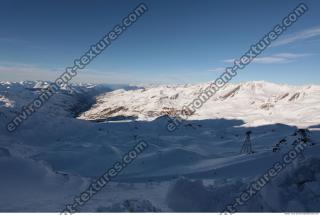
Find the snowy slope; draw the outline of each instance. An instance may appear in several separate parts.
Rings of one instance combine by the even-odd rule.
[[[149,147],[112,182],[81,210],[86,211],[214,211],[218,212],[253,179],[262,174],[287,152],[298,137],[296,133],[297,127],[310,127],[310,145],[305,152],[306,160],[290,168],[262,193],[242,211],[319,211],[319,199],[307,203],[315,194],[320,196],[320,191],[316,185],[320,181],[318,170],[320,143],[319,95],[320,91],[319,86],[305,86],[299,87],[273,84],[264,82],[253,82],[228,86],[220,92],[175,132],[166,131],[167,117],[160,117],[169,108],[179,109],[199,94],[206,85],[162,86],[140,89],[130,88],[111,91],[105,86],[85,85],[74,85],[72,90],[66,89],[58,93],[37,113],[28,120],[14,133],[8,133],[4,128],[7,121],[24,105],[28,104],[46,84],[45,82],[0,83],[0,191],[0,211],[59,211],[77,195],[87,188],[91,180],[101,175],[133,147],[139,138],[149,142]],[[247,130],[252,130],[252,138],[254,154],[248,155],[239,154]],[[95,96],[100,94],[94,106],[77,118],[74,110],[95,100]],[[107,118],[117,116],[136,117],[140,120],[103,121]],[[295,186],[302,180],[307,180],[308,189]],[[273,152],[273,146],[285,139],[278,152]],[[298,179],[288,183],[284,183],[289,176]],[[311,173],[301,178],[301,169]],[[192,180],[201,180],[193,190]],[[211,200],[200,203],[207,195]],[[270,195],[279,199],[270,201]],[[275,194],[268,193],[276,190]],[[288,195],[281,195],[287,191]],[[185,179],[179,180],[182,175]]]

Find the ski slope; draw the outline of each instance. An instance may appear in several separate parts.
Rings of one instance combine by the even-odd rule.
[[[178,112],[204,89],[207,84],[176,86],[164,86],[117,89],[105,86],[83,84],[74,86],[70,89],[64,89],[56,95],[38,112],[31,117],[15,133],[8,133],[5,129],[6,123],[26,104],[32,100],[48,83],[44,82],[24,82],[18,83],[0,82],[0,191],[0,212],[12,211],[47,212],[60,211],[77,195],[87,188],[92,180],[101,175],[134,146],[140,138],[144,140],[150,145],[145,151],[102,191],[80,209],[91,212],[124,211],[194,211],[219,212],[254,179],[262,174],[276,162],[281,160],[283,155],[293,147],[294,141],[298,139],[297,128],[306,128],[310,130],[309,147],[304,151],[305,160],[290,165],[248,204],[239,210],[246,211],[319,211],[319,200],[313,196],[320,195],[319,182],[320,159],[319,154],[320,121],[319,112],[320,86],[296,86],[280,85],[264,82],[251,82],[228,85],[210,100],[175,132],[166,131],[168,110]],[[254,153],[247,155],[239,153],[245,137],[245,132],[252,131],[251,137]],[[279,152],[273,152],[273,146],[284,139],[285,143],[281,144]],[[297,185],[303,182],[303,187]]]

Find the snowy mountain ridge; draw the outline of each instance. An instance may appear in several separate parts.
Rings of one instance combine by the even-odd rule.
[[[45,118],[48,117],[60,116],[59,117],[65,116],[74,117],[91,107],[96,102],[95,97],[100,94],[114,90],[119,88],[128,90],[135,89],[138,87],[126,85],[104,84],[81,83],[77,84],[71,83],[70,85],[61,87],[59,91],[47,101],[45,105],[38,110],[36,115],[40,115]],[[41,92],[47,89],[52,82],[46,81],[26,81],[16,82],[0,81],[0,125],[8,121],[21,112],[22,108],[26,106],[41,94]]]
[[[223,118],[242,119],[246,121],[251,125],[258,125],[276,122],[290,124],[298,124],[304,126],[311,125],[320,120],[318,113],[320,110],[320,106],[318,102],[320,99],[320,86],[315,85],[305,86],[297,86],[283,85],[260,81],[256,81],[237,84],[229,84],[219,91],[201,108],[189,119],[200,119]],[[168,86],[146,87],[142,89],[127,91],[121,89],[106,93],[97,97],[97,103],[89,110],[80,115],[80,119],[95,120],[102,120],[119,116],[135,118],[142,120],[152,120],[158,117],[166,114],[171,115],[180,115],[183,107],[188,105],[203,92],[209,84],[199,84],[197,85],[178,85]]]

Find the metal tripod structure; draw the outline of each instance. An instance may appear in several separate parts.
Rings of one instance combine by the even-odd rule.
[[[246,137],[241,149],[240,153],[243,154],[249,154],[253,153],[251,140],[250,137],[251,131],[247,131],[249,132],[246,132]]]

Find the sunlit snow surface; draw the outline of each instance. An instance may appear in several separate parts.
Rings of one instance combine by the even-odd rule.
[[[145,139],[150,146],[109,185],[80,210],[84,211],[180,211],[214,211],[219,212],[256,177],[262,174],[277,161],[281,160],[282,154],[292,148],[291,144],[297,137],[293,135],[297,128],[309,128],[311,132],[311,141],[316,145],[308,147],[304,154],[307,159],[289,167],[261,192],[251,202],[239,209],[245,211],[320,211],[319,200],[314,197],[320,195],[319,181],[320,123],[320,86],[294,86],[280,85],[264,82],[251,82],[235,85],[229,85],[212,98],[193,116],[174,132],[166,131],[167,117],[160,117],[169,109],[179,110],[197,96],[207,85],[166,86],[150,87],[139,89],[129,87],[109,92],[113,89],[106,86],[84,85],[76,85],[57,94],[39,111],[31,117],[15,133],[8,133],[5,129],[6,125],[24,105],[28,104],[47,83],[41,82],[32,82],[10,83],[0,82],[0,211],[60,211],[87,187],[92,179],[100,176],[136,144],[138,139]],[[239,154],[247,130],[252,130],[252,138],[254,154],[244,155]],[[286,142],[278,153],[272,152],[272,146],[285,137]],[[296,183],[300,180],[305,181],[304,187],[299,187]],[[94,105],[88,109],[93,100],[94,96],[98,96]],[[80,111],[84,111],[77,119],[76,115]]]

